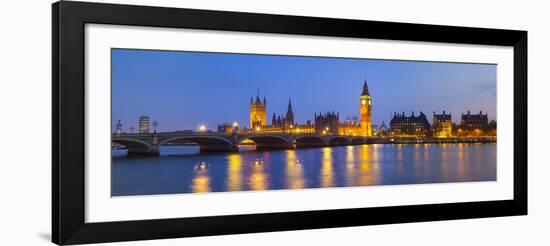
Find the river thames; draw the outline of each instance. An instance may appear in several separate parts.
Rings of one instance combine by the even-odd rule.
[[[259,151],[254,150],[254,146],[240,146],[240,153],[199,154],[199,148],[194,146],[161,146],[161,155],[156,157],[126,157],[126,150],[112,150],[112,196],[188,193],[268,190],[383,185],[484,181],[496,181],[496,143],[479,143],[461,144],[378,144],[289,150]]]

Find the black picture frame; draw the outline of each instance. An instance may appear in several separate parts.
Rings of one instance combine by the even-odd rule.
[[[200,236],[338,227],[430,221],[522,215],[527,215],[527,31],[506,30],[355,20],[261,14],[125,5],[62,1],[52,5],[52,107],[52,242],[59,244],[76,244]],[[85,125],[84,44],[86,23],[92,23],[156,27],[182,28],[322,36],[469,44],[493,45],[513,47],[514,97],[514,198],[510,200],[363,208],[218,216],[93,223],[85,223]]]

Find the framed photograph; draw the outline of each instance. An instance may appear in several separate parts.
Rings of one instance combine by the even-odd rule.
[[[527,215],[527,32],[523,31],[215,11],[62,1],[53,5],[53,82],[52,239],[56,244],[75,244],[384,224],[521,215]]]

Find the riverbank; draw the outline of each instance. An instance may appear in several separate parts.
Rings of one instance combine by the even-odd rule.
[[[496,143],[498,139],[491,137],[485,138],[429,138],[425,139],[407,138],[374,138],[368,141],[369,143],[382,144],[416,144],[420,143],[441,144],[447,144],[470,143]]]

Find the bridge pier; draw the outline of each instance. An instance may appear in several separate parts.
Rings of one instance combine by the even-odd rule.
[[[128,147],[128,156],[158,156],[160,155],[158,134],[152,134],[150,139],[151,143],[150,148],[143,148],[143,146],[137,147],[138,146]]]

